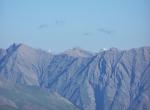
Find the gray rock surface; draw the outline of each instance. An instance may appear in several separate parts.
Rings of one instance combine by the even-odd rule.
[[[34,49],[23,44],[18,45],[14,44],[6,50],[0,50],[0,76],[6,79],[15,83],[38,86],[47,90],[51,92],[55,92],[62,96],[71,102],[82,110],[150,110],[150,47],[144,47],[122,51],[115,48],[108,49],[95,54],[90,53],[81,49],[73,49],[57,55],[53,55],[49,53],[45,52],[41,50]]]
[[[1,76],[5,77],[6,79],[14,81],[17,83],[19,83],[31,85],[39,85],[39,83],[41,80],[41,75],[44,73],[45,69],[51,58],[51,54],[45,52],[41,50],[34,49],[23,44],[18,44],[20,45],[14,44],[13,45],[9,47],[6,51],[5,56],[4,54],[2,59],[1,57],[0,66],[0,72]]]

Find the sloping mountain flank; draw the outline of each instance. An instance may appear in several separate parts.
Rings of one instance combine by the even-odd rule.
[[[7,49],[0,49],[0,76],[1,78],[14,84],[41,88],[51,93],[57,93],[61,97],[68,101],[81,110],[150,110],[150,47],[135,48],[128,50],[119,50],[115,48],[111,48],[107,50],[101,51],[98,53],[91,53],[78,48],[72,49],[57,55],[49,53],[39,49],[34,49],[30,47],[23,44],[13,44]],[[1,97],[7,97],[2,95],[0,93]]]

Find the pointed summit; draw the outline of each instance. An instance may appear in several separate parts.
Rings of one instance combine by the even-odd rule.
[[[18,47],[22,49],[33,49],[33,48],[25,44],[21,43],[17,45],[19,46]]]
[[[70,49],[64,52],[64,54],[66,54],[70,56],[79,57],[89,57],[93,55],[93,54],[87,51],[77,47],[76,48]]]
[[[9,54],[10,56],[11,53],[15,52],[19,53],[17,52],[22,53],[31,53],[29,52],[33,51],[37,49],[33,49],[33,48],[21,43],[20,44],[14,43],[10,46],[8,47],[10,48],[6,49],[8,55]]]
[[[7,49],[7,53],[11,53],[17,49],[19,45],[15,43],[14,43]]]

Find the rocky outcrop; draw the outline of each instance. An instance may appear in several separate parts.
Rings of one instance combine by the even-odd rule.
[[[110,48],[112,49],[102,51],[98,53],[93,54],[86,51],[75,49],[66,52],[61,54],[55,55],[50,54],[41,50],[37,50],[21,44],[16,46],[12,46],[4,52],[0,52],[5,55],[1,55],[0,70],[0,76],[16,83],[20,83],[30,85],[35,85],[50,91],[56,92],[70,101],[82,110],[145,110],[150,110],[150,73],[150,47],[143,47],[134,49],[126,50],[119,50],[115,48]]]

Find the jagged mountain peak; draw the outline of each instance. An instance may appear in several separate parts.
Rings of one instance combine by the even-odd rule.
[[[14,43],[6,50],[7,52],[3,54],[0,54],[0,71],[1,75],[3,74],[6,79],[9,79],[15,82],[20,82],[25,83],[31,85],[38,85],[39,82],[37,81],[38,79],[37,73],[38,74],[42,73],[46,67],[45,65],[47,65],[50,59],[51,55],[51,54],[48,53],[39,49],[35,49],[24,44],[18,44]],[[8,67],[6,68],[5,69],[1,67]]]
[[[38,53],[45,53],[51,55],[53,54],[48,52],[47,52],[39,48],[39,49],[34,48],[23,43],[20,43],[18,44],[15,43],[13,44],[7,49],[11,48],[16,48],[16,50],[17,52],[22,53],[31,53],[29,54],[33,53],[37,54]],[[13,47],[13,45],[14,45],[14,46]],[[15,50],[15,49],[14,49],[14,50]]]
[[[35,50],[37,50],[25,44],[21,43],[19,44],[18,45],[18,50],[22,51]]]
[[[30,47],[23,44],[13,44],[8,48],[9,52],[15,52],[6,57],[2,57],[6,54],[0,54],[2,59],[0,63],[0,75],[2,78],[10,80],[12,82],[19,84],[23,84],[40,87],[50,91],[56,92],[70,101],[81,110],[134,110],[132,109],[141,110],[149,110],[150,106],[150,96],[150,84],[149,80],[150,76],[150,47],[135,48],[127,50],[119,50],[115,48],[111,48],[100,52],[95,55],[80,48],[74,48],[66,51],[62,54],[52,56],[48,53]],[[145,107],[149,109],[142,109],[139,107]],[[4,51],[0,53],[5,53]],[[0,81],[1,84],[1,78]]]
[[[78,47],[77,47],[70,49],[64,52],[63,54],[66,54],[70,56],[79,57],[89,57],[93,55],[93,54],[89,52]]]
[[[10,46],[9,47],[9,48],[5,50],[7,50],[7,54],[10,55],[13,53],[21,54],[27,56],[25,55],[29,56],[35,54],[37,54],[37,52],[41,53],[40,52],[42,53],[43,52],[47,53],[46,52],[39,49],[35,49],[25,44],[21,43],[17,44],[18,43],[14,43]]]
[[[7,53],[10,54],[13,52],[18,51],[27,51],[33,48],[31,47],[30,47],[22,43],[18,44],[17,43],[13,43],[13,44],[9,46],[10,47],[6,49]]]
[[[7,50],[6,48],[7,52],[7,53],[11,53],[17,49],[19,45],[15,43],[12,44],[12,46],[11,44]]]

